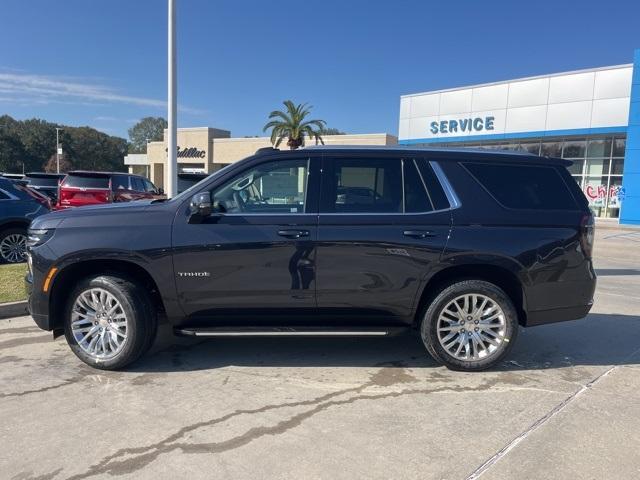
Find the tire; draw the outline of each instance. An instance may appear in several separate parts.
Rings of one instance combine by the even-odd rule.
[[[66,340],[74,354],[90,367],[106,370],[116,370],[124,368],[139,359],[150,347],[154,341],[157,329],[157,322],[148,297],[144,290],[128,278],[116,275],[102,275],[83,279],[75,285],[65,307],[64,314],[64,329]]]
[[[0,263],[20,263],[26,261],[26,249],[27,231],[25,228],[13,227],[0,232]]]
[[[454,283],[443,289],[424,310],[420,329],[422,340],[427,350],[436,361],[450,369],[461,371],[481,371],[492,367],[502,360],[509,352],[517,337],[519,326],[517,313],[512,302],[503,290],[491,283],[479,280],[467,280]]]

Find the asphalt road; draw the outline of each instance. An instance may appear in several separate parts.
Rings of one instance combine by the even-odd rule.
[[[38,330],[27,316],[0,321],[0,479],[154,478],[417,479],[534,479],[609,479],[640,478],[640,234],[602,229],[597,236],[595,264],[600,274],[595,307],[587,319],[523,330],[509,359],[494,371],[473,374],[455,373],[435,365],[416,338],[410,336],[382,339],[223,339],[169,344],[166,340],[128,372],[100,372],[83,366],[69,351],[63,339],[52,341],[50,335]]]

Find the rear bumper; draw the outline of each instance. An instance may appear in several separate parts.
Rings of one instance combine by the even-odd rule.
[[[550,309],[537,311],[531,311],[527,313],[526,327],[528,327],[573,320],[584,318],[592,308],[593,302],[588,303],[590,304],[571,307]]]

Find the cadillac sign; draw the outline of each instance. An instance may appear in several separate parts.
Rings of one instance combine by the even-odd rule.
[[[206,158],[206,150],[200,150],[195,147],[186,147],[183,149],[180,148],[180,146],[177,146],[177,158]]]

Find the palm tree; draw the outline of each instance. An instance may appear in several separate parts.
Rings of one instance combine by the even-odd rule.
[[[310,109],[306,103],[295,105],[291,100],[287,100],[282,103],[286,106],[286,111],[275,110],[270,113],[269,117],[270,121],[265,125],[263,131],[266,131],[271,128],[271,142],[276,149],[285,137],[288,139],[287,144],[292,151],[304,145],[305,136],[309,138],[314,138],[316,143],[324,143],[320,133],[325,127],[327,123],[323,120],[304,120],[310,114]]]

